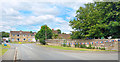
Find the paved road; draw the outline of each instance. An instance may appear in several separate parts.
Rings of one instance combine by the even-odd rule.
[[[14,47],[14,50],[16,46],[18,48],[15,50],[14,51],[17,51],[17,59],[26,60],[118,60],[118,53],[116,52],[97,52],[91,53],[93,52],[87,52],[73,51],[68,51],[62,50],[51,48],[40,46],[33,44],[15,44],[11,45]],[[10,55],[9,56],[13,57],[11,58],[10,58],[6,55],[3,56],[5,57],[1,59],[6,60],[12,59],[11,60],[15,57]],[[7,54],[10,53],[13,55],[14,55],[13,53],[16,53],[14,52],[13,51],[12,49],[11,51],[7,51],[9,52],[5,54]]]

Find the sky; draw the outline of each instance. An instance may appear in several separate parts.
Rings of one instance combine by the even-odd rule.
[[[0,5],[0,31],[4,31],[8,32],[13,31],[20,31],[18,30],[27,31],[31,31],[36,32],[40,30],[41,26],[46,24],[52,29],[57,30],[55,29],[60,29],[62,32],[67,33],[71,33],[69,32],[74,30],[69,25],[69,21],[73,19],[74,19],[74,18],[76,14],[77,13],[75,13],[77,9],[81,6],[82,7],[84,7],[84,4],[91,2],[94,2],[91,0],[59,0],[61,1],[55,0],[1,0]]]

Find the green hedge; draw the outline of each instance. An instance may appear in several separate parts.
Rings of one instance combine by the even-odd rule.
[[[41,44],[45,45],[46,43],[44,38],[40,38],[39,40]]]

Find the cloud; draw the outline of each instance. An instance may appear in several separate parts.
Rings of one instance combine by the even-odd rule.
[[[2,31],[19,30],[24,29],[28,30],[37,31],[40,29],[40,26],[46,24],[51,28],[57,29],[58,28],[62,30],[62,32],[67,32],[67,33],[71,31],[72,29],[69,25],[69,20],[74,18],[75,14],[75,11],[81,6],[85,6],[83,5],[84,3],[93,2],[92,0],[83,0],[85,1],[81,0],[58,0],[60,1],[56,0],[1,0],[0,11],[0,22],[1,22],[0,26],[0,30]]]

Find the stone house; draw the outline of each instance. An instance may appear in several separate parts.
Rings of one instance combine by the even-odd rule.
[[[36,32],[24,31],[10,31],[10,36],[9,34],[10,39],[12,42],[17,41],[24,42],[22,41],[29,42],[37,42],[35,40],[35,36]]]
[[[69,34],[58,34],[58,38],[61,39],[70,39],[71,35]]]
[[[53,35],[54,34],[58,34],[58,36],[57,37],[56,39],[66,39],[70,39],[71,35],[69,34],[59,34],[58,33],[58,31],[53,29],[52,30]]]

